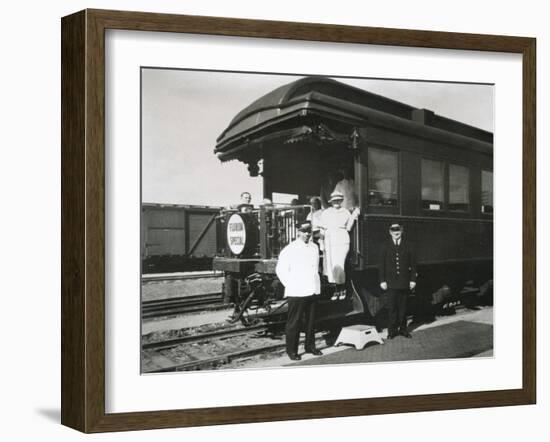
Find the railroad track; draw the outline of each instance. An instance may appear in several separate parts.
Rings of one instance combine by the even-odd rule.
[[[284,349],[286,345],[284,342],[270,345],[266,345],[228,353],[205,359],[178,364],[151,371],[148,373],[174,372],[181,371],[188,371],[204,369],[216,366],[224,365],[239,359]]]
[[[159,300],[144,301],[141,306],[142,318],[145,319],[163,316],[168,316],[177,314],[216,310],[223,309],[231,306],[223,302],[223,294],[219,292],[205,294],[181,297],[163,299]]]
[[[158,350],[167,349],[178,345],[192,343],[198,343],[198,342],[211,340],[214,338],[225,338],[249,334],[253,332],[263,331],[268,329],[267,325],[263,324],[249,327],[239,327],[211,332],[192,335],[166,340],[156,342],[152,342],[142,345],[142,349],[146,350],[153,349]]]
[[[193,335],[163,341],[147,343],[142,345],[142,351],[148,354],[150,358],[159,362],[160,368],[148,371],[152,373],[198,370],[227,364],[236,360],[257,355],[285,349],[284,335],[277,339],[267,335],[268,330],[273,326],[283,324],[284,320],[269,324],[264,324],[248,327],[240,327]],[[192,354],[193,347],[199,347],[204,348],[210,348],[213,355],[221,346],[228,347],[215,356],[197,357]],[[177,362],[171,359],[166,353],[171,351],[176,354],[182,355],[189,360],[182,362]],[[260,341],[255,345],[248,345],[255,340]],[[247,343],[244,348],[240,348],[243,342]],[[237,343],[230,341],[233,339],[239,339]],[[260,335],[265,331],[265,336]]]

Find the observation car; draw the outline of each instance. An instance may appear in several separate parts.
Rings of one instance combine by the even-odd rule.
[[[324,280],[319,309],[319,320],[363,316],[365,321],[376,319],[384,312],[385,296],[378,284],[378,258],[382,244],[389,239],[388,226],[397,221],[404,226],[406,239],[414,244],[418,265],[417,287],[409,299],[414,312],[428,313],[438,306],[469,293],[492,296],[493,256],[493,137],[492,133],[435,114],[325,77],[306,77],[280,87],[261,97],[237,114],[218,138],[214,152],[221,162],[236,160],[243,162],[251,176],[260,176],[263,181],[263,197],[272,199],[276,193],[297,195],[298,205],[261,207],[248,213],[229,210],[219,216],[225,243],[224,251],[213,259],[213,269],[225,271],[225,297],[236,304],[234,318],[250,324],[254,316],[267,318],[284,309],[283,290],[275,274],[276,259],[282,248],[296,237],[295,223],[303,220],[311,208],[306,204],[311,196],[320,195],[329,175],[337,170],[348,169],[352,176],[360,215],[350,234],[351,245],[346,264],[347,296],[344,301],[331,301],[329,288]]]

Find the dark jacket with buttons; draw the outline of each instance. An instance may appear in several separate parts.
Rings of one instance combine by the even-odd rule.
[[[379,276],[380,282],[386,282],[389,289],[408,289],[411,281],[416,281],[417,272],[416,265],[416,259],[413,248],[404,238],[401,238],[399,246],[395,245],[391,238],[383,245],[379,262]]]

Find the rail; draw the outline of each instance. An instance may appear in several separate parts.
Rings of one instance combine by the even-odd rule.
[[[253,209],[245,211],[255,217],[259,231],[258,243],[254,251],[254,255],[263,259],[276,258],[284,247],[297,238],[297,225],[306,221],[308,215],[312,209],[310,205],[290,205],[288,206],[263,206],[258,209]],[[243,213],[236,209],[224,209],[217,218],[219,222],[225,222],[228,216],[234,213]]]
[[[142,319],[148,319],[166,316],[170,316],[207,311],[220,310],[231,306],[223,302],[223,294],[219,292],[215,292],[206,294],[153,300],[143,302],[141,308]]]
[[[297,238],[297,225],[306,221],[307,217],[311,210],[311,206],[307,205],[301,205],[297,206],[290,206],[267,208],[261,208],[259,212],[260,232],[265,232],[260,237],[260,253],[262,257],[269,258],[277,257],[283,248]]]
[[[287,206],[263,206],[257,209],[250,209],[244,212],[234,209],[225,209],[217,216],[218,221],[224,223],[232,214],[239,213],[254,219],[253,225],[255,234],[251,235],[257,243],[249,249],[247,255],[241,255],[242,258],[249,258],[272,259],[278,257],[282,249],[297,237],[297,226],[306,221],[313,208],[309,205],[289,205]],[[350,231],[350,263],[355,266],[363,265],[364,257],[361,253],[363,235],[364,235],[361,216]],[[226,249],[225,256],[232,257],[230,251]]]

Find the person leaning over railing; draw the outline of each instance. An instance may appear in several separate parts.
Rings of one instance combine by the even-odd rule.
[[[241,193],[240,198],[240,202],[241,203],[230,206],[231,209],[235,209],[240,212],[243,213],[251,213],[254,208],[254,207],[251,203],[252,197],[250,193],[250,192],[245,191]]]

